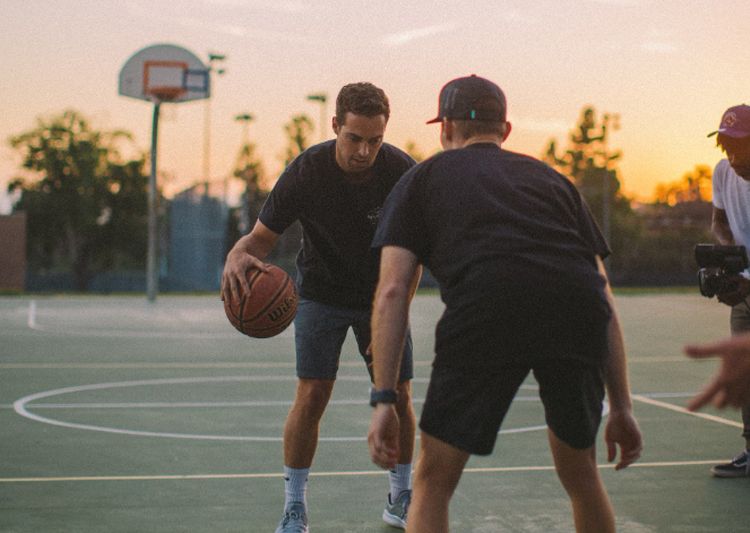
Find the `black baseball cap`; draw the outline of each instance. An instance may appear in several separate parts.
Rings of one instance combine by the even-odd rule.
[[[450,81],[442,88],[439,98],[439,112],[437,117],[427,122],[427,124],[441,122],[445,118],[456,120],[473,120],[505,122],[507,106],[505,96],[501,89],[491,81],[475,75],[459,78]],[[474,108],[475,103],[481,98],[493,98],[499,103],[501,108],[500,112]]]

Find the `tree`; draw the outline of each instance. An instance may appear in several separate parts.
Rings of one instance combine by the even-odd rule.
[[[245,190],[243,197],[244,212],[240,227],[243,234],[249,232],[252,228],[268,195],[268,190],[263,186],[264,178],[264,171],[262,163],[255,153],[256,147],[253,143],[246,143],[242,147],[236,161],[233,176],[243,182],[245,186]]]
[[[578,187],[592,211],[599,221],[607,237],[609,236],[613,211],[629,211],[630,201],[620,193],[620,182],[617,176],[617,171],[612,164],[622,156],[621,151],[611,152],[606,147],[608,128],[611,119],[607,113],[603,116],[600,133],[596,135],[593,131],[598,129],[596,124],[595,111],[592,107],[584,107],[581,118],[576,130],[570,134],[570,146],[560,158],[556,153],[556,140],[551,141],[543,159],[571,179]],[[618,129],[617,117],[614,118],[613,129]]]
[[[136,160],[125,161],[117,148],[124,142],[132,143],[132,135],[123,131],[102,132],[91,129],[86,119],[70,109],[48,121],[38,119],[36,128],[11,138],[10,145],[22,154],[24,168],[40,177],[35,181],[17,177],[8,185],[8,191],[22,193],[13,210],[26,212],[28,224],[27,241],[27,255],[30,267],[71,269],[77,291],[85,291],[95,271],[121,266],[145,265],[147,221],[146,216],[148,176],[144,174],[145,155]]]
[[[665,184],[661,183],[656,186],[655,195],[657,202],[664,203],[674,207],[677,203],[696,201],[710,201],[712,196],[711,185],[712,172],[709,166],[705,165],[696,165],[693,171],[685,174],[681,180]]]
[[[711,193],[711,168],[704,165],[696,165],[693,171],[683,175],[682,179],[666,184],[659,184],[655,191],[655,203],[641,205],[640,211],[646,219],[647,229],[640,247],[645,251],[643,256],[648,258],[648,263],[653,272],[670,272],[694,283],[697,267],[694,256],[694,246],[699,243],[713,242],[714,238],[711,232],[711,224],[713,207],[710,201]]]
[[[613,262],[609,265],[612,271],[621,272],[627,269],[632,259],[632,255],[637,248],[634,244],[644,231],[643,221],[631,207],[632,200],[623,194],[615,166],[623,154],[619,151],[610,151],[607,147],[609,129],[619,129],[618,116],[603,115],[601,125],[597,125],[595,108],[588,106],[583,108],[580,121],[575,130],[571,131],[569,148],[558,158],[556,140],[551,140],[542,159],[568,177],[575,183],[602,229],[613,251]]]
[[[416,142],[409,140],[411,141],[407,141],[405,148],[406,153],[412,157],[417,163],[422,162],[425,158],[424,154],[417,146]]]
[[[287,136],[287,145],[284,156],[284,167],[288,166],[294,158],[305,150],[309,145],[309,136],[313,129],[313,124],[310,118],[303,114],[292,117],[291,121],[284,126],[284,130]]]
[[[621,152],[609,152],[606,147],[608,127],[611,119],[613,129],[619,129],[619,117],[615,115],[612,119],[608,114],[603,115],[600,135],[596,136],[592,135],[592,130],[597,129],[594,107],[583,107],[580,122],[577,127],[577,134],[574,130],[570,136],[570,147],[559,159],[556,154],[556,141],[552,139],[543,159],[556,168],[563,169],[564,173],[573,179],[577,184],[583,179],[585,174],[596,168],[610,168],[610,163],[621,157]]]

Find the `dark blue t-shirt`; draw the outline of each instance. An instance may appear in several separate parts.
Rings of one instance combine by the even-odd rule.
[[[543,337],[566,335],[573,329],[587,328],[596,320],[599,327],[609,321],[610,311],[604,290],[606,280],[598,273],[596,256],[609,256],[609,248],[583,199],[571,181],[535,158],[503,150],[491,143],[480,143],[440,153],[410,170],[395,187],[384,207],[383,218],[372,246],[394,245],[411,250],[438,280],[446,310],[437,329],[436,348],[439,362],[441,351],[471,351],[484,341],[504,348],[506,360],[516,353],[532,354],[534,342]],[[582,349],[565,345],[566,357],[589,359],[601,351],[599,346]]]
[[[281,175],[259,215],[260,221],[274,232],[281,234],[296,220],[300,220],[303,230],[302,246],[297,258],[297,283],[300,296],[330,305],[351,308],[371,308],[378,275],[380,252],[370,246],[382,211],[382,205],[395,184],[415,162],[410,156],[389,144],[383,143],[375,160],[372,179],[364,183],[352,183],[335,160],[335,139],[311,147],[294,159]]]

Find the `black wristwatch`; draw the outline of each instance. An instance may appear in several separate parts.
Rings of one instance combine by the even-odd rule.
[[[386,389],[378,390],[370,387],[370,405],[374,407],[379,403],[384,403],[393,404],[397,403],[398,398],[398,394],[396,390],[390,389]]]

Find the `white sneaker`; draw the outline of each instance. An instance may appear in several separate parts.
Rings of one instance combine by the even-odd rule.
[[[405,529],[408,510],[411,501],[412,491],[410,490],[403,490],[398,496],[395,502],[391,502],[391,496],[389,493],[387,504],[382,516],[383,520],[390,525],[401,529]]]
[[[299,502],[290,502],[285,509],[284,515],[274,533],[308,533],[308,521],[305,508],[303,504]]]

